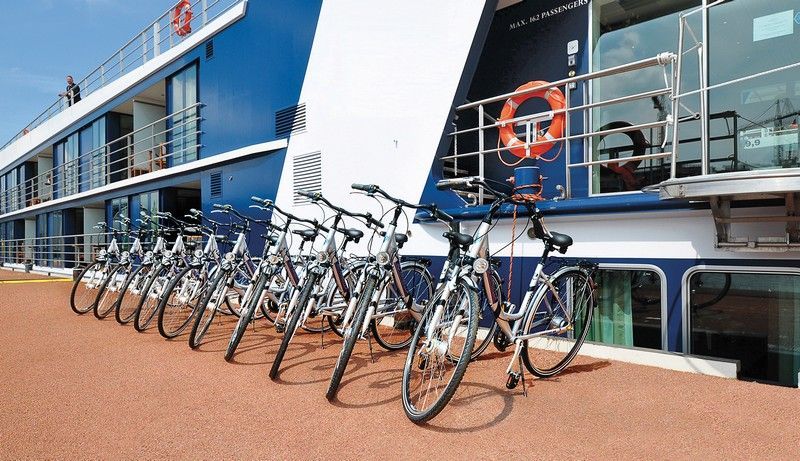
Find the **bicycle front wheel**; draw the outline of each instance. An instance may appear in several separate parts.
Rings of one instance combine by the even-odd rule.
[[[284,335],[269,373],[269,377],[274,380],[279,376],[281,364],[290,343],[296,331],[299,320],[309,300],[317,282],[317,275],[311,274],[306,280],[298,297],[298,301],[289,315],[289,319],[285,326]]]
[[[84,314],[94,309],[98,287],[104,282],[104,262],[94,262],[82,270],[73,285],[70,296],[70,305],[72,310],[78,314]]]
[[[348,363],[356,343],[361,334],[362,326],[365,320],[366,315],[376,288],[376,281],[374,277],[370,276],[367,280],[363,291],[359,296],[352,322],[348,325],[345,325],[344,336],[345,339],[333,372],[326,395],[326,397],[329,401],[335,398]]]
[[[555,277],[533,299],[534,306],[528,312],[521,335],[536,335],[524,341],[522,359],[527,369],[537,377],[545,378],[553,376],[562,371],[576,356],[588,333],[595,301],[593,283],[583,270],[575,268],[564,271]]]
[[[152,264],[140,265],[127,279],[121,289],[115,305],[115,317],[118,323],[123,324],[129,323],[134,317],[141,300],[142,293],[144,288],[147,284],[153,268]]]
[[[413,422],[419,424],[428,421],[441,412],[451,399],[461,381],[469,363],[477,332],[478,323],[477,319],[478,299],[477,293],[462,280],[445,300],[433,298],[412,339],[404,368],[402,383],[402,395],[404,410],[408,418]],[[432,325],[437,317],[441,319]]]
[[[149,279],[147,284],[143,290],[143,294],[139,302],[134,318],[134,328],[139,332],[145,331],[156,316],[159,304],[169,280],[171,273],[172,267],[162,265],[155,269],[156,272]]]
[[[158,307],[158,329],[160,334],[167,339],[175,338],[183,332],[193,319],[197,305],[204,292],[205,281],[200,269],[187,266],[168,285]]]
[[[244,334],[246,329],[253,319],[256,312],[258,303],[261,299],[262,293],[265,287],[267,276],[262,274],[259,278],[240,312],[240,316],[232,334],[224,357],[226,361],[232,360],[234,354]]]
[[[105,319],[111,313],[115,306],[121,289],[130,273],[130,265],[117,265],[111,272],[99,288],[94,304],[94,314],[97,319]]]
[[[189,336],[189,344],[192,349],[199,347],[215,316],[221,305],[228,290],[227,281],[229,274],[226,270],[219,270],[209,285],[204,295],[197,306],[195,320]]]

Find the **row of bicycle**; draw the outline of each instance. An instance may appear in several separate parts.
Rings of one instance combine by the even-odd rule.
[[[99,319],[113,314],[119,323],[132,323],[137,331],[143,331],[155,323],[164,338],[175,338],[189,330],[189,347],[199,348],[216,315],[238,316],[224,357],[231,360],[250,323],[260,319],[272,323],[282,339],[268,375],[277,379],[287,349],[299,330],[323,334],[330,331],[342,338],[342,346],[325,396],[334,400],[357,341],[373,339],[386,350],[408,349],[403,372],[401,393],[405,412],[417,424],[435,417],[452,398],[469,364],[492,343],[499,349],[515,348],[507,372],[506,386],[511,390],[523,381],[525,368],[537,377],[550,377],[562,371],[576,355],[587,334],[595,301],[592,264],[570,264],[549,255],[555,250],[565,254],[573,239],[547,230],[534,203],[519,195],[508,195],[479,177],[439,181],[439,188],[483,186],[496,197],[472,235],[458,232],[452,217],[434,205],[413,204],[392,196],[377,185],[352,184],[353,190],[379,201],[386,212],[377,219],[369,213],[353,212],[332,203],[319,193],[299,192],[326,210],[329,216],[322,220],[301,218],[264,199],[253,196],[251,208],[263,213],[263,217],[247,216],[229,205],[215,204],[209,215],[195,209],[181,218],[165,212],[120,221],[106,250],[100,251],[95,261],[82,270],[72,288],[71,309],[80,314],[92,311]],[[527,290],[518,306],[508,302],[496,261],[489,249],[489,235],[506,206],[527,207],[530,217],[522,232],[545,243]],[[444,235],[450,247],[438,278],[429,272],[430,259],[400,256],[411,232],[400,232],[400,224],[409,225],[409,211],[450,225]],[[347,254],[348,245],[366,238],[371,239],[366,255]],[[251,254],[247,241],[251,232],[264,240],[261,256]],[[132,239],[129,251],[120,251],[119,237]],[[344,226],[345,219],[362,223],[364,230]],[[203,234],[200,244],[191,241],[186,236]],[[143,240],[153,241],[151,250],[144,251]]]

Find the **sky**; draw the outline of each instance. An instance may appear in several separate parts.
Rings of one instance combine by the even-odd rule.
[[[57,93],[64,91],[66,75],[72,74],[78,82],[174,4],[174,0],[5,0],[0,15],[0,133],[0,146],[59,98]]]

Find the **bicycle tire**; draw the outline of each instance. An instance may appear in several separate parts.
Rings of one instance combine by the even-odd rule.
[[[93,303],[85,307],[83,302],[86,298],[86,294],[91,294],[92,289],[86,288],[86,292],[81,294],[77,294],[79,286],[81,286],[84,276],[91,270],[97,271],[104,263],[99,261],[97,261],[87,266],[79,273],[78,277],[73,284],[70,295],[70,308],[77,314],[82,315],[94,309]],[[88,299],[95,300],[96,296],[89,296]],[[80,302],[76,303],[76,297],[78,297]]]
[[[252,291],[250,299],[248,299],[245,306],[241,309],[239,318],[230,338],[224,357],[226,361],[231,361],[240,342],[247,328],[253,319],[257,306],[261,300],[262,293],[266,284],[267,276],[262,274],[258,279],[255,285],[254,291]]]
[[[109,292],[108,287],[113,280],[118,276],[118,271],[128,268],[120,264],[115,266],[114,268],[105,279],[99,288],[93,307],[93,312],[95,317],[100,320],[105,319],[111,312],[116,304],[116,301],[119,295],[119,292]],[[109,296],[113,298],[113,303],[112,301],[108,307],[106,304],[109,300]]]
[[[228,272],[224,270],[219,270],[207,290],[196,309],[197,313],[189,337],[189,347],[196,350],[202,343],[202,339],[207,332],[219,308],[219,299],[224,296],[228,288],[226,284]],[[220,292],[217,297],[216,303],[210,310],[207,306],[219,289]]]
[[[398,312],[392,315],[379,318],[370,322],[370,330],[377,343],[386,350],[391,351],[403,349],[409,345],[413,337],[417,321],[407,309],[406,312]],[[426,266],[417,262],[409,261],[401,264],[401,270],[404,281],[407,276],[407,271],[415,271],[421,278],[420,284],[427,284],[427,289],[421,285],[413,287],[407,287],[417,302],[422,299],[429,300],[433,297],[433,282],[432,277]],[[385,289],[384,302],[388,302],[389,292],[396,289],[392,280]],[[392,332],[399,331],[409,331],[407,338],[399,334],[400,341],[396,341]],[[390,329],[380,326],[378,323],[392,323]],[[421,288],[426,293],[418,293]],[[389,322],[384,321],[389,317]]]
[[[540,378],[548,378],[560,373],[576,356],[588,333],[596,298],[590,277],[583,270],[576,268],[569,268],[556,276],[543,290],[541,295],[533,297],[531,301],[535,306],[528,311],[521,334],[528,334],[538,311],[543,322],[547,320],[540,310],[548,301],[548,295],[563,298],[559,293],[554,293],[553,289],[559,289],[563,286],[570,296],[575,293],[579,296],[578,301],[583,307],[580,322],[576,318],[570,331],[578,331],[574,339],[564,338],[560,335],[552,336],[539,336],[526,340],[523,344],[522,358],[525,366],[532,374]],[[544,350],[544,356],[553,356],[559,353],[564,347],[565,341],[572,341],[566,354],[553,365],[543,365],[532,357],[533,349]],[[546,328],[551,328],[552,323],[562,316],[551,316]],[[536,342],[539,346],[531,348],[531,342]],[[576,282],[571,282],[566,279],[576,277]],[[574,313],[578,311],[578,308],[568,308]],[[577,290],[571,286],[577,282]],[[564,307],[564,301],[557,303]]]
[[[188,315],[186,315],[186,309],[181,310],[169,309],[169,303],[170,297],[175,293],[180,283],[184,278],[193,276],[192,270],[200,270],[186,265],[177,276],[172,278],[170,282],[167,286],[157,308],[158,316],[157,324],[160,335],[166,339],[173,339],[182,333],[188,326],[193,319],[197,305],[197,298],[202,296],[202,291],[195,295],[193,299],[188,299],[186,304],[194,299],[195,303],[188,311]],[[173,327],[175,318],[177,318],[177,326]]]
[[[477,320],[478,298],[477,293],[463,281],[460,281],[451,295],[464,292],[468,304],[466,308],[469,312],[466,317],[468,324],[464,340],[464,349],[456,360],[451,356],[448,345],[447,357],[443,357],[438,360],[439,364],[455,362],[453,372],[444,389],[437,396],[430,407],[422,409],[418,408],[413,401],[411,382],[413,369],[417,368],[425,373],[430,366],[430,359],[420,354],[420,360],[418,364],[416,359],[421,343],[421,338],[426,332],[428,324],[437,307],[439,300],[432,300],[421,321],[418,326],[409,348],[403,372],[402,385],[402,398],[405,415],[413,422],[417,424],[425,423],[440,413],[450,401],[461,382],[471,358],[471,354],[477,333]],[[456,311],[460,310],[460,303],[449,308]],[[445,306],[446,310],[450,302],[450,297],[446,302]],[[456,301],[461,298],[457,296]],[[446,318],[443,314],[442,319]]]
[[[158,306],[160,303],[160,297],[164,295],[163,292],[158,295],[158,299],[151,298],[151,290],[156,289],[164,289],[169,280],[163,280],[159,282],[160,287],[156,285],[156,281],[166,276],[171,267],[161,264],[155,271],[149,279],[142,292],[143,293],[136,310],[133,321],[136,332],[144,332],[148,327],[157,314]]]
[[[482,321],[487,318],[491,320],[486,336],[476,344],[471,355],[471,360],[476,360],[486,349],[493,341],[493,337],[497,328],[497,324],[495,320],[495,315],[487,301],[485,294],[485,288],[481,279],[481,286],[479,300],[478,324],[479,328]],[[496,294],[501,307],[503,300],[502,280],[496,270],[492,270],[492,276],[494,279],[498,292]]]
[[[280,366],[290,342],[295,333],[298,322],[309,300],[311,293],[316,285],[317,277],[315,274],[310,274],[306,280],[301,291],[296,304],[289,320],[286,325],[283,337],[275,358],[273,362],[268,376],[273,380],[277,379],[280,371]]]
[[[331,401],[336,397],[342,379],[358,338],[375,290],[377,282],[375,278],[371,276],[367,280],[363,292],[359,296],[355,314],[351,324],[348,328],[350,333],[345,332],[345,340],[337,360],[326,394],[326,398]]]
[[[134,271],[131,274],[121,289],[114,308],[116,321],[122,325],[126,324],[133,320],[139,303],[139,299],[135,299],[123,308],[123,304],[134,295],[131,291],[137,287],[141,290],[146,284],[153,266],[149,264],[147,265],[141,265]],[[135,283],[136,287],[132,288],[131,285]],[[128,306],[133,308],[127,309]]]

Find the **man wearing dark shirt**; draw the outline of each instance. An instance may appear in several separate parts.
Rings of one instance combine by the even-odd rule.
[[[74,83],[73,78],[70,74],[66,78],[67,85],[66,88],[66,92],[58,94],[61,97],[65,97],[67,100],[69,106],[73,105],[81,100],[80,91],[80,87]]]

